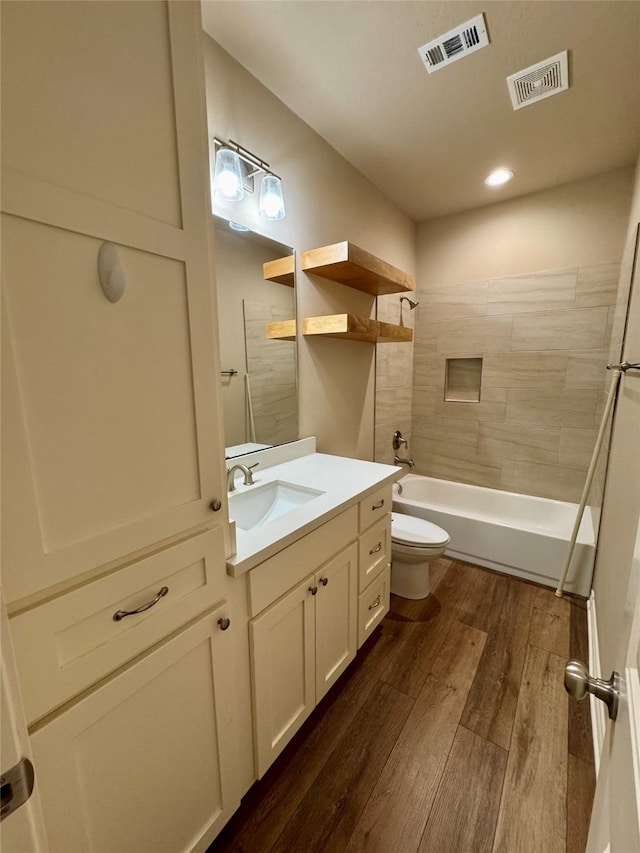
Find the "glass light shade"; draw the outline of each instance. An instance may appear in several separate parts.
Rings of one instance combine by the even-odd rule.
[[[278,177],[268,174],[263,176],[261,183],[259,207],[259,213],[269,220],[280,220],[286,217],[281,181]]]
[[[221,196],[228,200],[236,201],[244,198],[244,191],[240,158],[235,151],[225,148],[221,148],[216,152],[213,191],[215,195]]]

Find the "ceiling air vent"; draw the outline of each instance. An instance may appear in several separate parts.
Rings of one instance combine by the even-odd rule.
[[[431,73],[464,57],[488,45],[489,41],[483,13],[417,49],[428,72]]]
[[[568,73],[568,59],[567,50],[554,56],[507,77],[507,83],[513,107],[516,110],[565,90],[569,88]]]

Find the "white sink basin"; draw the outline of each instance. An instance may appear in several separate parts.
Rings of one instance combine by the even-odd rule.
[[[262,485],[250,486],[240,492],[235,492],[229,495],[229,513],[231,518],[235,520],[237,527],[244,531],[248,531],[267,523],[305,504],[316,497],[325,494],[325,492],[277,480]]]

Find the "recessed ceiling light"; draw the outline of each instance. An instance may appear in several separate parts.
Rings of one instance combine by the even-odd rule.
[[[512,179],[514,175],[512,171],[505,168],[498,168],[488,175],[485,181],[485,185],[492,187],[500,186],[506,183]]]

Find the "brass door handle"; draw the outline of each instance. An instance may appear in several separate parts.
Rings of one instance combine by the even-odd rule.
[[[370,605],[369,605],[368,609],[371,610],[375,609],[380,605],[381,601],[381,597],[382,596],[378,595],[374,602]]]
[[[372,555],[381,551],[382,549],[382,541],[380,541],[375,549],[369,551],[369,554]]]

